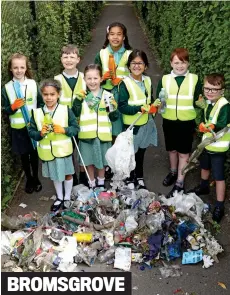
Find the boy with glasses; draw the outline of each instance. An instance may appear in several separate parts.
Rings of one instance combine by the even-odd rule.
[[[201,195],[209,194],[210,190],[209,185],[209,181],[210,171],[212,170],[213,177],[216,182],[216,193],[217,199],[213,214],[213,220],[219,223],[224,215],[224,203],[226,187],[224,173],[224,165],[227,152],[229,148],[230,139],[230,134],[228,133],[217,141],[205,147],[205,149],[200,158],[201,174],[201,181],[199,185],[193,189],[189,190],[188,193],[195,192],[198,196]],[[230,105],[226,98],[224,98],[224,91],[225,83],[223,75],[214,73],[206,76],[204,80],[204,94],[207,99],[205,108],[204,109],[204,123],[199,124],[199,129],[203,134],[202,140],[208,137],[212,136],[212,130],[218,132],[230,123]]]

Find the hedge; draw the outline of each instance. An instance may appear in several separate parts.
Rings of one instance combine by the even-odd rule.
[[[169,61],[172,50],[178,47],[184,47],[189,50],[190,60],[190,71],[197,74],[203,80],[204,75],[214,72],[219,72],[225,75],[226,85],[225,97],[230,100],[230,60],[229,56],[230,40],[229,36],[230,30],[230,2],[224,1],[138,1],[134,3],[137,13],[140,18],[142,26],[146,32],[150,45],[158,60],[164,72],[167,73],[171,70]],[[230,178],[230,152],[228,152],[226,167],[226,175]]]
[[[2,76],[2,87],[9,79],[7,72],[7,65],[9,57],[16,52],[21,52],[29,57],[32,65],[35,78],[38,82],[45,78],[53,76],[61,71],[60,54],[60,49],[64,44],[73,43],[78,45],[81,53],[86,44],[90,39],[91,34],[90,32],[103,6],[103,2],[97,1],[88,1],[86,2],[76,1],[4,1],[1,3],[2,13],[2,64],[1,68]],[[1,155],[2,159],[1,166],[2,176],[1,180],[2,196],[2,208],[4,209],[8,202],[12,197],[12,193],[21,173],[19,160],[11,154],[11,149],[9,127],[9,121],[2,111],[1,124],[2,135],[1,138]]]

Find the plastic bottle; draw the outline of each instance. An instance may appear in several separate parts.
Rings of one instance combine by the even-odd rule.
[[[113,106],[110,102],[111,102],[111,95],[110,95],[106,93],[104,95],[104,99],[106,108],[106,112],[110,113],[108,112],[112,112],[114,111],[114,107]]]
[[[115,252],[116,248],[114,247],[109,248],[107,251],[105,251],[101,252],[98,256],[99,257],[97,257],[100,262],[103,263],[108,261],[114,257],[115,256]]]
[[[51,141],[53,134],[54,136],[53,127],[53,121],[51,116],[50,113],[46,112],[48,113],[45,113],[44,120],[44,124],[48,125],[48,132],[47,136],[49,140],[50,139]]]
[[[125,223],[124,222],[120,222],[120,223],[119,231],[118,232],[121,237],[124,236],[125,232],[126,232],[125,227]]]
[[[165,89],[166,88],[161,88],[161,90],[159,94],[159,98],[161,102],[161,104],[158,110],[158,113],[165,113],[165,109],[167,105],[166,104],[167,95]]]

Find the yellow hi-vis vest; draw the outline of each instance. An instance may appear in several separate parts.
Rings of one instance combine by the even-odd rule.
[[[37,108],[37,86],[35,81],[31,79],[27,79],[26,81],[27,85],[25,95],[25,101],[30,115],[31,117],[31,110]],[[20,108],[14,114],[9,116],[10,120],[10,124],[12,128],[19,129],[23,129],[26,125]],[[15,89],[14,91],[13,81],[9,81],[5,86],[7,95],[9,99],[11,105],[13,104],[16,99],[17,99]]]
[[[225,152],[229,149],[230,139],[230,132],[229,130],[226,134],[215,142],[205,147],[206,150],[213,152]],[[229,103],[226,98],[222,97],[216,102],[216,103],[212,109],[209,116],[208,120],[206,120],[206,114],[208,106],[205,108],[205,122],[207,123],[211,123],[215,125],[216,125],[221,108],[225,105]],[[202,140],[203,140],[208,137],[210,137],[213,135],[209,132],[203,134]]]
[[[79,73],[78,75],[77,82],[73,91],[72,90],[68,84],[63,74],[60,74],[54,77],[54,79],[60,81],[62,88],[61,95],[59,99],[59,103],[63,105],[68,105],[70,109],[71,107],[72,109],[74,99],[76,98],[77,93],[78,93],[82,90],[86,90],[86,86],[83,73],[79,72],[78,72]]]
[[[132,50],[126,50],[123,55],[116,69],[116,76],[119,78],[123,78],[129,75],[129,73],[130,73],[128,68],[127,65],[128,58]],[[109,55],[111,54],[107,48],[100,50],[100,57],[102,65],[103,74],[108,71],[109,71]],[[101,86],[105,89],[111,90],[114,87],[112,83],[111,84],[111,79],[107,79],[105,84],[104,84]]]
[[[69,156],[73,153],[73,148],[71,138],[64,134],[54,134],[51,141],[46,135],[42,140],[38,142],[37,150],[40,159],[44,161],[50,161],[56,158],[61,158]],[[53,115],[52,120],[53,118],[53,123],[59,125],[63,127],[68,127],[68,107],[59,104],[56,109]],[[38,131],[41,131],[44,121],[44,112],[42,108],[34,110],[34,117],[37,127]]]
[[[194,74],[188,73],[184,80],[179,88],[175,79],[171,74],[164,75],[162,79],[162,87],[166,89],[166,94],[167,92],[168,97],[166,101],[167,106],[164,113],[162,115],[163,118],[170,120],[176,120],[178,119],[182,121],[187,121],[192,120],[196,118],[196,114],[195,110],[193,106],[194,98],[195,87],[198,80],[198,76]]]
[[[150,77],[146,76],[145,77],[144,82],[146,90],[148,95],[147,97],[136,83],[136,82],[131,79],[130,77],[126,77],[123,81],[124,82],[129,93],[129,96],[128,105],[133,106],[141,106],[145,104],[150,104],[151,102],[151,81]],[[139,115],[139,113],[138,113],[134,115],[128,115],[124,114],[122,115],[124,124],[127,125],[131,125]],[[139,120],[135,123],[136,126],[140,126],[146,124],[148,121],[148,113],[146,113],[141,116]]]
[[[107,95],[111,96],[111,93],[105,90],[103,90],[101,101],[100,101],[97,112],[96,112],[88,107],[87,103],[83,100],[82,106],[82,110],[81,112],[79,125],[80,127],[80,131],[78,134],[78,138],[81,139],[92,139],[97,137],[102,141],[112,141],[112,126],[107,112],[106,111],[105,99],[105,95]]]

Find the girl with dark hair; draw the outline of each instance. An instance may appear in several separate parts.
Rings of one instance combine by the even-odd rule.
[[[38,157],[37,150],[34,149],[27,131],[26,122],[20,107],[26,106],[30,116],[32,110],[43,105],[43,101],[35,81],[33,81],[31,67],[28,58],[24,55],[20,53],[15,53],[10,58],[8,64],[8,70],[10,81],[3,86],[2,91],[2,101],[3,111],[9,116],[11,128],[12,144],[12,150],[16,155],[20,155],[23,169],[25,173],[27,181],[26,180],[25,192],[29,194],[34,191],[39,192],[42,188],[41,182],[38,178]],[[17,93],[14,85],[15,81],[19,83],[22,97],[17,97]],[[32,167],[32,173],[30,172]]]
[[[129,71],[127,67],[127,62],[129,55],[131,52],[131,47],[129,44],[126,27],[122,23],[114,22],[107,27],[106,32],[106,36],[105,41],[103,47],[100,51],[95,58],[95,63],[100,65],[102,67],[103,77],[103,83],[102,87],[108,91],[112,92],[117,103],[119,98],[118,95],[118,89],[117,85],[121,82],[123,78],[129,75]],[[112,123],[112,127],[113,143],[117,135],[123,131],[123,126],[122,117],[120,113],[118,120]],[[106,166],[106,179],[110,179],[112,175],[110,168]]]
[[[100,66],[96,64],[90,64],[85,68],[84,77],[87,88],[87,92],[80,94],[74,101],[72,109],[76,117],[80,117],[79,121],[80,129],[78,136],[79,140],[79,148],[85,165],[90,178],[89,186],[94,188],[95,186],[104,187],[105,173],[105,167],[107,164],[105,157],[107,150],[111,147],[112,137],[111,121],[115,121],[118,117],[117,104],[112,94],[101,87],[102,77],[102,70]],[[94,173],[96,167],[97,173],[97,182]],[[80,165],[83,165],[80,160]]]
[[[147,147],[151,145],[157,146],[157,131],[154,119],[155,113],[157,112],[157,108],[160,104],[160,100],[158,99],[153,103],[153,95],[151,78],[143,74],[149,65],[148,59],[144,51],[135,49],[129,56],[127,64],[130,71],[130,75],[124,79],[119,86],[119,110],[122,114],[125,128],[128,128],[135,120],[141,112],[143,113],[139,120],[135,124],[133,132],[134,134],[134,145],[136,168],[131,172],[130,177],[125,181],[129,189],[134,189],[136,185],[136,189],[146,189],[143,177],[144,177],[143,169],[144,155]]]
[[[29,132],[30,137],[37,141],[38,145],[37,147],[39,156],[42,161],[42,176],[49,178],[53,181],[57,196],[57,198],[51,207],[51,211],[56,211],[62,208],[65,209],[70,206],[70,199],[73,181],[74,168],[72,158],[73,148],[71,138],[77,134],[78,128],[75,116],[68,106],[59,104],[58,102],[61,92],[61,85],[59,81],[52,79],[47,79],[41,83],[41,87],[40,87],[45,104],[44,108],[40,108],[33,111],[30,123]],[[63,181],[64,183],[65,194],[63,196]],[[47,117],[52,118],[47,123]]]

